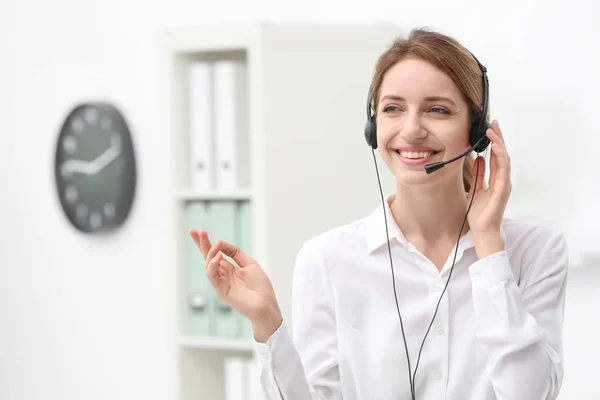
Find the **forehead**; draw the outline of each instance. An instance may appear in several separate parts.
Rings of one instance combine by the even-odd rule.
[[[392,95],[401,96],[407,99],[411,98],[430,96],[444,96],[459,100],[461,96],[459,89],[450,78],[438,68],[427,62],[419,59],[410,58],[398,62],[387,71],[383,78],[380,90],[380,98],[386,95]]]

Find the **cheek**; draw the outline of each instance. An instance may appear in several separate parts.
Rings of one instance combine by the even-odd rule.
[[[399,132],[400,128],[398,123],[394,123],[389,119],[382,119],[377,121],[377,131],[378,147],[386,147],[390,140]]]
[[[458,127],[456,126],[447,126],[439,129],[435,131],[435,135],[438,141],[447,149],[465,149],[469,147],[469,131],[462,126]]]

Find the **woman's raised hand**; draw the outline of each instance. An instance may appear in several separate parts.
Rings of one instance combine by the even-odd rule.
[[[212,245],[205,230],[190,229],[189,233],[193,240],[204,256],[207,277],[219,298],[250,320],[253,326],[255,337],[258,341],[266,341],[281,323],[282,317],[271,281],[256,260],[248,255],[236,245],[219,239]],[[224,255],[229,257],[239,266],[236,266],[226,259]]]

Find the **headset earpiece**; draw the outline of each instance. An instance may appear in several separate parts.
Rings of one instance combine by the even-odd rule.
[[[477,153],[482,153],[490,143],[490,141],[487,137],[486,132],[490,125],[486,120],[480,122],[480,118],[476,123],[472,125],[471,132],[470,144],[473,148],[473,151]]]
[[[373,149],[377,149],[377,132],[376,121],[371,112],[371,100],[373,88],[372,83],[369,90],[366,108],[367,119],[364,132],[366,143]]]
[[[489,84],[487,74],[487,70],[474,55],[472,55],[478,64],[482,72],[483,88],[483,100],[482,111],[479,117],[472,122],[469,140],[471,146],[476,153],[482,153],[490,143],[490,141],[486,134],[487,129],[490,128],[490,124],[487,119],[489,99]]]
[[[374,119],[373,119],[366,121],[365,128],[365,138],[368,145],[373,149],[377,149],[377,142],[376,123]]]

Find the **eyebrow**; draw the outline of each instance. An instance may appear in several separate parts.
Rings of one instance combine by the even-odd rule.
[[[457,105],[454,101],[447,97],[441,96],[429,96],[425,98],[425,101],[429,102],[440,101],[446,101],[454,105]],[[381,98],[380,102],[381,102],[386,99],[388,99],[398,101],[405,101],[404,97],[393,95],[386,95]]]

